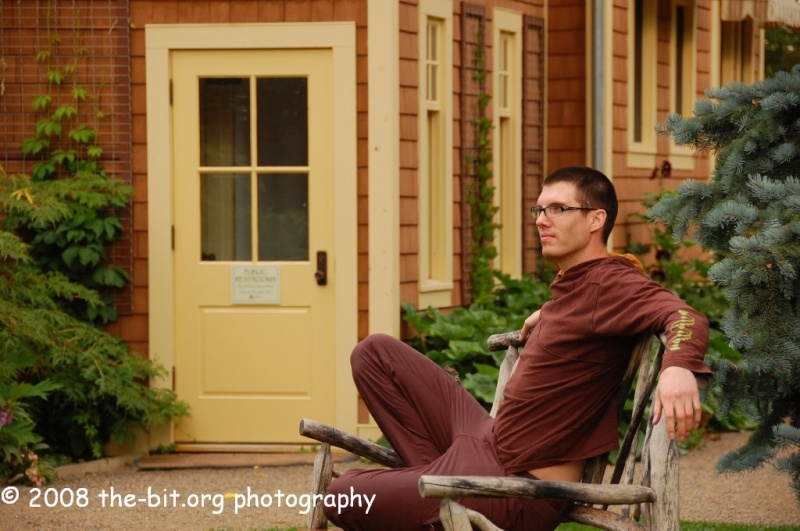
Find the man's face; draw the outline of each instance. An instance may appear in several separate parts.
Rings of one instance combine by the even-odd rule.
[[[539,232],[544,257],[559,264],[563,271],[585,259],[592,232],[591,228],[594,211],[569,210],[557,217],[548,217],[541,213],[535,222]],[[575,185],[565,182],[558,182],[544,187],[537,201],[537,206],[544,207],[559,205],[577,207],[582,206],[577,199],[577,191]]]

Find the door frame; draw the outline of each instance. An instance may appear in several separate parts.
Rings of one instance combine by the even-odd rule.
[[[333,60],[333,121],[336,134],[331,134],[334,156],[333,178],[335,184],[334,199],[335,250],[329,268],[336,291],[334,307],[334,382],[336,426],[351,432],[356,432],[357,408],[357,393],[352,380],[349,361],[350,352],[357,341],[357,242],[356,77],[355,22],[324,22],[318,23],[190,24],[172,25],[146,25],[145,30],[147,129],[147,178],[149,345],[149,357],[169,369],[170,378],[150,381],[153,387],[172,388],[175,340],[174,261],[172,245],[173,207],[171,80],[171,51],[176,50],[197,50],[315,48],[331,48]],[[173,425],[151,429],[149,441],[150,449],[174,442]]]

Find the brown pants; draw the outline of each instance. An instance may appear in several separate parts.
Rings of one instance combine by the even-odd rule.
[[[357,388],[383,433],[406,463],[407,468],[349,471],[333,482],[327,493],[341,500],[350,498],[354,502],[347,507],[325,507],[325,515],[336,525],[349,530],[404,530],[439,528],[439,500],[421,498],[417,486],[421,475],[470,475],[505,476],[504,468],[497,458],[492,418],[479,403],[442,369],[426,357],[405,344],[389,336],[373,334],[355,347],[351,359],[353,377]],[[534,531],[555,529],[569,503],[541,500],[465,498],[462,504],[482,513],[502,528]],[[365,496],[372,500],[369,508],[362,502]]]

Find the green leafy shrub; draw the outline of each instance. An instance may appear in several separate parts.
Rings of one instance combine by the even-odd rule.
[[[114,307],[112,290],[126,286],[129,278],[126,270],[108,263],[108,246],[118,239],[123,229],[119,217],[112,214],[113,209],[124,207],[127,203],[131,188],[109,178],[100,172],[91,173],[81,171],[72,178],[59,180],[53,190],[58,196],[65,211],[62,221],[57,224],[39,221],[31,217],[22,208],[9,214],[4,222],[5,227],[20,234],[31,246],[31,253],[37,265],[45,271],[58,271],[72,281],[98,291],[100,304],[90,305],[80,299],[58,299],[62,308],[77,318],[102,324],[116,320],[117,313]],[[83,194],[76,194],[73,180],[80,180],[88,186]]]
[[[35,428],[34,432],[48,445],[49,451],[77,458],[101,457],[103,444],[111,440],[123,442],[131,440],[133,427],[148,428],[187,414],[186,405],[179,401],[171,390],[151,388],[148,382],[165,374],[164,368],[131,352],[126,344],[93,325],[79,320],[63,310],[61,302],[80,300],[89,309],[103,304],[96,291],[71,281],[62,272],[44,271],[27,255],[29,246],[0,222],[0,371],[0,385],[3,389],[29,385],[41,392],[19,398]],[[0,210],[19,216],[23,213],[39,225],[57,224],[73,210],[63,202],[66,189],[73,198],[104,193],[93,179],[36,181],[24,176],[10,177],[0,170]],[[3,458],[14,451],[11,444],[3,443]]]
[[[505,352],[489,352],[486,343],[487,338],[493,334],[507,332],[521,328],[524,319],[550,298],[549,285],[528,276],[518,280],[502,274],[494,272],[499,282],[492,295],[490,303],[474,303],[468,308],[457,308],[446,314],[434,308],[418,311],[410,305],[403,305],[403,317],[418,334],[410,343],[442,367],[451,367],[457,371],[464,386],[487,408],[492,404],[499,368]]]

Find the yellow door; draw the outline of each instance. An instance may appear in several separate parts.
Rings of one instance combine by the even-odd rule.
[[[288,443],[304,441],[298,434],[298,423],[303,416],[334,423],[334,277],[327,264],[334,251],[333,159],[332,59],[330,50],[176,51],[172,56],[175,307],[175,391],[191,407],[192,417],[176,425],[175,438],[177,443],[232,444]]]

